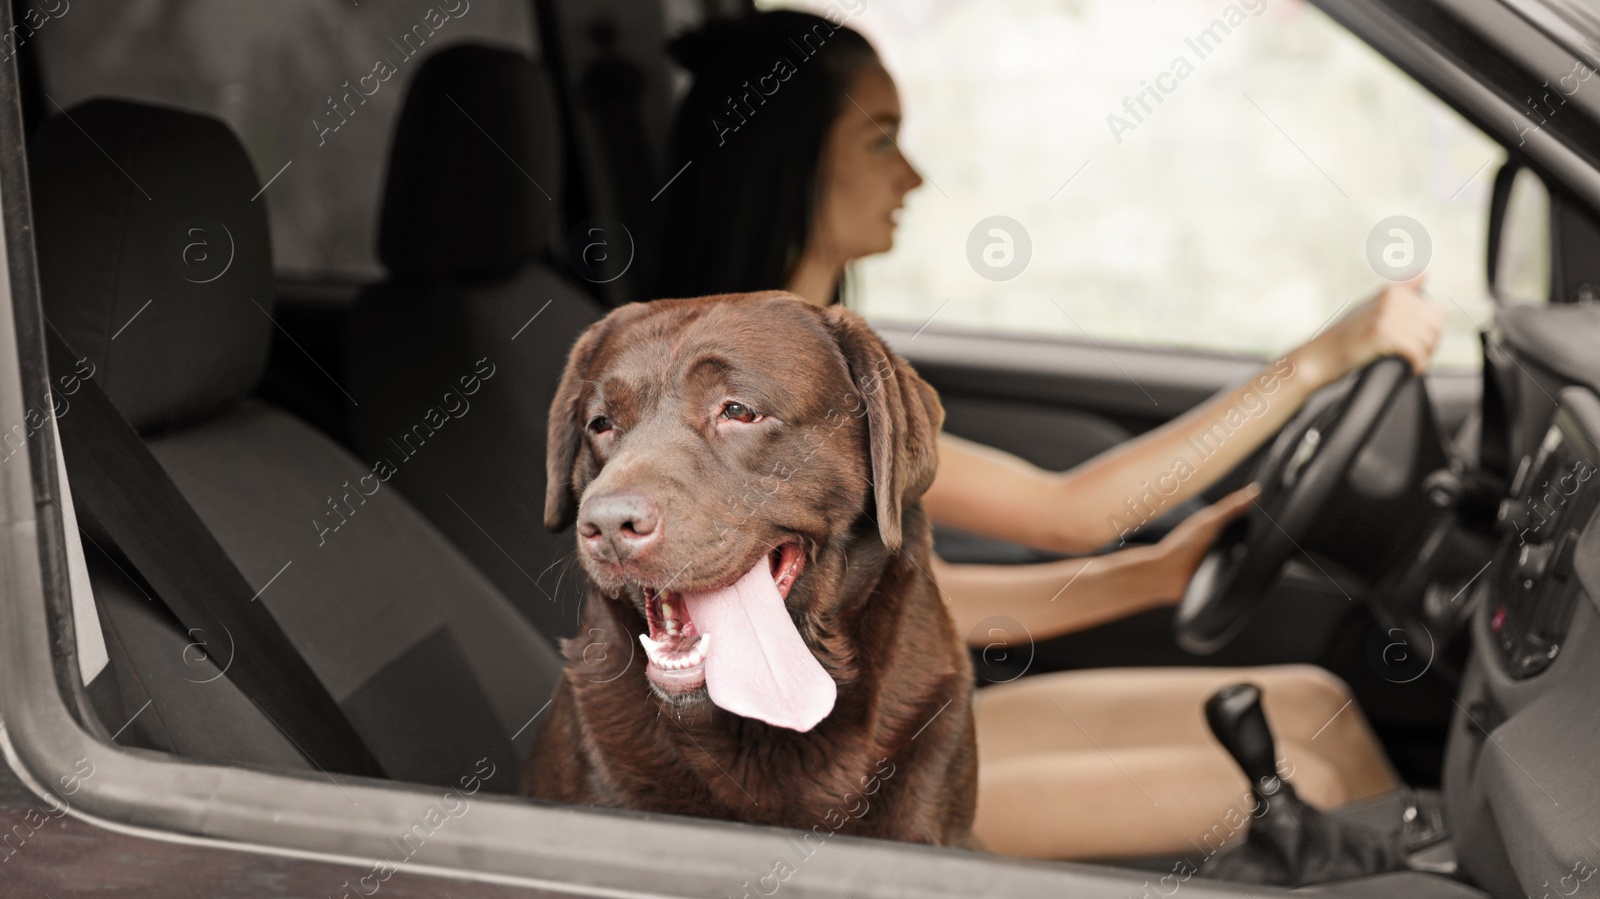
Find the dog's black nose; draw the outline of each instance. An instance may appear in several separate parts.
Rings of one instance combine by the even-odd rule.
[[[597,560],[608,562],[622,562],[640,554],[656,540],[660,527],[660,511],[654,500],[646,495],[634,492],[623,492],[592,497],[583,503],[579,516],[578,529],[584,548]]]

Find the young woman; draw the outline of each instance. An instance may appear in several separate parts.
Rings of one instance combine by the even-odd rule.
[[[895,84],[866,40],[848,27],[802,13],[776,12],[718,21],[674,41],[670,49],[694,78],[675,118],[673,170],[682,170],[669,190],[658,297],[786,288],[819,305],[839,302],[850,262],[892,249],[895,218],[905,195],[923,181],[894,141],[902,113]],[[1337,677],[1310,665],[1245,669],[1181,668],[1080,671],[1040,675],[980,690],[977,707],[980,781],[976,834],[991,851],[1039,857],[1091,858],[1185,851],[1241,804],[1245,780],[1205,729],[1202,703],[1218,686],[1245,679],[1262,686],[1285,772],[1310,802],[1326,807],[1381,793],[1399,784],[1364,719]],[[1087,553],[1114,539],[1105,526],[1143,482],[1167,472],[1176,453],[1229,409],[1246,402],[1252,381],[1065,473],[1047,472],[998,450],[942,434],[938,474],[922,505],[934,521],[963,530],[1063,553]],[[1024,566],[936,564],[934,573],[964,634],[989,615],[1009,615],[1042,639],[1175,602],[1220,529],[1251,505],[1253,484],[1190,516],[1158,543],[1097,556]],[[1421,372],[1438,338],[1443,315],[1407,284],[1385,289],[1272,366],[1278,389],[1265,412],[1247,422],[1166,499],[1174,506],[1199,494],[1277,432],[1311,393],[1383,354],[1400,354]]]

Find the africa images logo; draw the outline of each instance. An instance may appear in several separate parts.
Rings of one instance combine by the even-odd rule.
[[[1425,227],[1415,219],[1402,215],[1394,215],[1381,220],[1369,232],[1366,243],[1366,253],[1370,266],[1381,277],[1394,282],[1403,282],[1411,280],[1422,274],[1431,260],[1431,238]]]
[[[230,269],[235,257],[235,243],[232,233],[221,221],[205,216],[198,216],[181,221],[169,237],[167,257],[175,272],[186,281],[196,284],[207,284],[218,280]]]
[[[993,215],[980,221],[970,230],[966,243],[966,253],[969,264],[975,273],[990,281],[1008,281],[1020,275],[1026,268],[1031,258],[1032,247],[1030,234],[1020,222],[1005,215]]]
[[[604,217],[587,218],[573,227],[568,237],[570,260],[573,271],[585,280],[598,284],[609,283],[623,276],[631,266],[634,259],[635,247],[631,232],[620,222]]]

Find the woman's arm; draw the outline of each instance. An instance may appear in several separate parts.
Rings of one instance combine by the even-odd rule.
[[[941,433],[939,440],[940,468],[922,502],[932,519],[963,530],[1058,552],[1087,552],[1114,540],[1123,540],[1145,524],[1212,485],[1281,428],[1312,393],[1382,354],[1402,354],[1419,373],[1433,352],[1444,313],[1417,295],[1413,283],[1391,286],[1254,377],[1164,425],[1062,473],[1048,472],[1005,452]]]
[[[1157,545],[1134,547],[1098,556],[1027,565],[989,565],[951,564],[935,558],[933,572],[961,635],[971,646],[985,646],[992,637],[978,626],[988,617],[1003,616],[1025,623],[1031,638],[1038,640],[1076,631],[1140,611],[1173,603],[1181,597],[1193,572],[1220,530],[1248,507],[1259,491],[1251,484],[1186,519]]]

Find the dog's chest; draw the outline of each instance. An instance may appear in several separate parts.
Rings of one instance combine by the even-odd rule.
[[[702,721],[680,721],[661,711],[647,727],[593,734],[606,789],[620,805],[658,811],[805,827],[828,816],[831,810],[849,806],[873,778],[873,759],[863,737],[841,737],[824,728],[806,735],[781,733],[763,725],[708,726]]]

